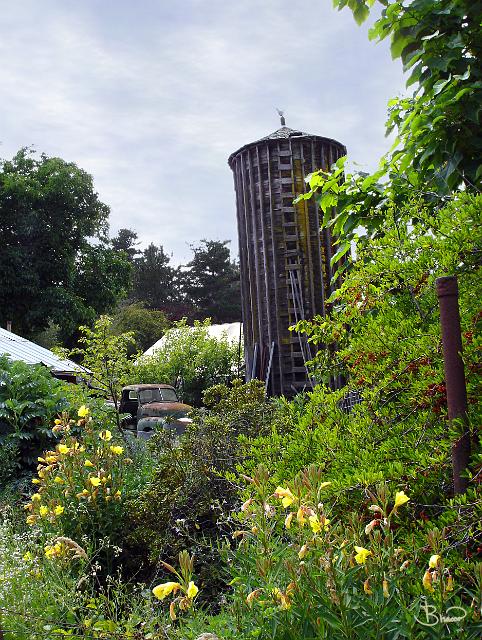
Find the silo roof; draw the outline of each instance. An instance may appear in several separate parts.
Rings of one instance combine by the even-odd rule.
[[[256,141],[251,142],[244,145],[230,155],[227,163],[230,165],[234,157],[239,153],[249,147],[265,142],[295,138],[303,137],[314,138],[346,148],[341,143],[334,139],[328,138],[314,134],[310,134],[299,130],[295,130],[286,126],[282,126],[282,127],[270,134]]]

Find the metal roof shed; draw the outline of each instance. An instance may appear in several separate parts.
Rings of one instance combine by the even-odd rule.
[[[41,364],[49,368],[53,376],[71,381],[79,374],[91,373],[78,364],[70,360],[61,358],[57,356],[51,351],[32,342],[7,330],[0,328],[0,355],[4,355],[14,361],[22,361],[28,364]]]

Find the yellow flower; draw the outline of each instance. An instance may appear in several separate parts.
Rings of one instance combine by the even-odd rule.
[[[448,592],[453,591],[453,578],[451,574],[449,574],[447,580],[446,587],[446,591]]]
[[[58,461],[58,457],[55,455],[50,455],[46,457],[46,461],[50,464],[54,464]]]
[[[384,579],[382,584],[383,590],[383,594],[385,598],[388,598],[390,594],[389,593],[388,581],[385,579]]]
[[[62,515],[62,514],[64,511],[65,510],[63,506],[58,505],[58,506],[55,507],[54,510],[55,515]]]
[[[304,544],[300,549],[299,553],[298,551],[298,556],[301,561],[306,555],[308,551],[308,545],[306,544]]]
[[[90,460],[86,459],[84,463],[84,467],[94,467],[93,463]]]
[[[78,412],[78,416],[81,418],[85,418],[90,412],[89,408],[84,405],[83,405],[79,408]]]
[[[198,588],[193,581],[189,581],[188,587],[186,593],[189,598],[192,599],[196,596],[199,590]]]
[[[241,507],[241,511],[243,512],[246,512],[249,508],[253,502],[253,498],[249,498],[246,502],[245,501]]]
[[[322,516],[321,521],[319,519],[316,514],[312,515],[308,518],[313,533],[317,533],[321,530],[327,531],[330,520]]]
[[[63,484],[64,480],[59,476],[57,476],[54,478],[54,482],[57,484]]]
[[[296,502],[296,497],[292,493],[289,488],[283,488],[278,486],[274,494],[275,497],[282,499],[282,503],[283,507],[288,508],[295,500]]]
[[[294,516],[294,512],[290,512],[286,517],[284,522],[286,529],[289,529],[291,525],[292,520]]]
[[[291,604],[289,599],[280,589],[276,587],[273,591],[273,594],[275,597],[280,603],[280,607],[282,610],[286,610],[290,608]]]
[[[70,448],[67,446],[63,444],[59,444],[58,446],[58,450],[60,454],[66,454],[70,452]]]
[[[175,611],[176,602],[175,600],[170,603],[169,612],[170,617],[172,621],[175,621],[177,618]]]
[[[32,502],[38,501],[39,503],[41,500],[41,495],[38,493],[34,493],[31,497]]]
[[[30,525],[36,524],[35,523],[37,519],[37,516],[35,515],[29,515],[26,519],[26,523]]]
[[[439,566],[440,562],[440,555],[435,554],[431,556],[429,560],[429,567],[433,569],[437,568]]]
[[[434,589],[432,585],[432,577],[431,573],[428,569],[424,574],[422,582],[424,588],[428,591],[433,593]]]
[[[120,455],[123,453],[124,449],[122,446],[114,445],[116,446],[110,446],[110,450],[116,455]]]
[[[255,599],[259,596],[262,591],[262,589],[256,589],[251,592],[248,595],[246,599],[246,604],[247,602],[248,606],[252,607],[253,601]]]
[[[98,477],[92,477],[89,479],[92,486],[97,487],[101,484],[101,479]]]
[[[367,559],[372,553],[371,551],[364,548],[363,547],[355,546],[355,551],[357,552],[355,556],[355,561],[359,564],[365,564]]]
[[[303,508],[301,505],[297,512],[297,519],[298,523],[302,526],[304,526],[305,522],[306,522],[304,506]]]
[[[116,499],[120,499],[121,495],[121,491],[119,490],[117,490],[114,495],[114,496]]]
[[[62,420],[58,418],[57,417],[54,421],[55,426],[56,425],[60,425],[62,424]]]
[[[395,509],[402,505],[406,503],[410,500],[408,496],[403,492],[405,491],[401,491],[396,493],[395,498],[395,502],[394,507]]]
[[[32,554],[28,551],[24,554],[23,559],[26,562],[28,562],[32,560]]]
[[[37,478],[33,478],[32,481],[33,484],[41,484],[40,480]]]
[[[107,430],[104,430],[99,433],[100,440],[101,439],[107,442],[111,440],[112,439],[112,435],[111,431]]]
[[[177,582],[168,582],[155,586],[152,591],[155,597],[161,600],[173,592],[176,593],[180,588],[180,584]]]
[[[46,460],[42,457],[38,457],[38,459],[37,459],[39,463],[46,463]]]
[[[48,510],[47,506],[43,505],[41,505],[39,510],[40,516],[43,517],[47,515],[48,514]]]
[[[363,584],[364,592],[369,595],[370,595],[373,593],[370,587],[369,577],[364,582]]]

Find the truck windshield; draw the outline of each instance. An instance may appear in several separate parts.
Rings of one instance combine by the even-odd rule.
[[[163,389],[155,388],[150,389],[143,389],[139,391],[139,400],[141,404],[144,404],[154,402],[177,402],[178,400],[177,396],[174,389],[162,388]]]

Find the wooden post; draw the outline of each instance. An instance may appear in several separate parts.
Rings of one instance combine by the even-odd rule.
[[[441,330],[444,360],[445,381],[447,397],[448,417],[451,422],[457,419],[462,420],[463,430],[459,438],[452,444],[452,458],[454,493],[464,493],[468,485],[468,479],[461,474],[468,468],[471,451],[471,444],[467,413],[467,397],[462,354],[462,348],[457,279],[455,276],[450,276],[436,279],[436,290],[439,301]]]

